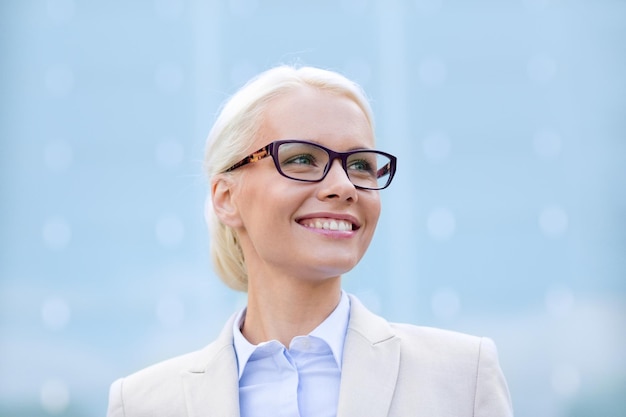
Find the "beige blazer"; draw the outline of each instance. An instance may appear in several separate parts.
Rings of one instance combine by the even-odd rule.
[[[355,297],[350,296],[351,306],[349,323],[343,355],[342,373],[337,417],[403,417],[412,416],[435,417],[508,417],[513,415],[508,389],[499,365],[495,346],[491,340],[438,329],[390,323],[368,311]],[[222,417],[239,416],[238,373],[232,333],[234,315],[227,323],[218,338],[202,350],[171,359],[147,368],[112,383],[107,417]]]

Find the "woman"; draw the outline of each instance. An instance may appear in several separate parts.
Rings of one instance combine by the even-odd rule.
[[[211,185],[210,223],[212,256],[217,273],[232,288],[248,292],[248,306],[230,319],[217,339],[202,350],[157,364],[115,382],[111,387],[108,416],[150,416],[442,416],[512,416],[508,389],[499,366],[495,347],[490,340],[447,331],[388,322],[368,311],[357,299],[341,290],[341,275],[352,269],[363,256],[373,236],[381,209],[379,191],[389,185],[395,173],[396,157],[374,149],[374,133],[371,109],[361,88],[337,73],[314,68],[281,66],[258,75],[227,102],[209,135],[206,162]]]

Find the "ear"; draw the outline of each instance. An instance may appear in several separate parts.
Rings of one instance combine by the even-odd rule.
[[[214,211],[221,222],[232,228],[240,227],[242,223],[235,200],[234,183],[230,177],[225,175],[216,175],[211,182],[211,200]]]

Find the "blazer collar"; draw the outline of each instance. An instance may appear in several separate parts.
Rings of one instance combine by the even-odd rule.
[[[400,343],[385,320],[367,310],[356,297],[350,295],[350,316],[343,354],[342,373],[337,417],[359,416],[380,417],[387,416],[395,388],[398,374],[400,357]],[[232,315],[215,341],[199,352],[199,357],[194,366],[183,372],[182,376],[189,417],[196,417],[216,415],[239,416],[239,404],[237,362],[233,342],[233,325],[236,315]]]
[[[341,385],[337,417],[357,416],[380,417],[387,416],[394,393],[399,369],[400,357],[400,341],[394,334],[387,321],[367,310],[356,297],[350,296],[351,306],[350,319],[344,349]]]
[[[235,314],[228,321],[215,341],[199,352],[200,357],[192,367],[183,372],[182,376],[189,417],[220,416],[239,416],[239,402],[236,354],[233,345],[233,335],[232,331]]]

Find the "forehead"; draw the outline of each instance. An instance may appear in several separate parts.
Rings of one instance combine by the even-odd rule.
[[[367,147],[374,147],[374,135],[369,120],[359,105],[353,100],[347,96],[306,86],[301,86],[271,101],[267,106],[263,114],[257,144],[262,146],[274,140],[283,139],[304,139],[318,142],[332,148],[343,145]]]

